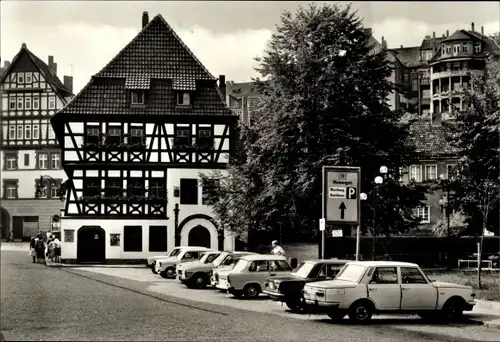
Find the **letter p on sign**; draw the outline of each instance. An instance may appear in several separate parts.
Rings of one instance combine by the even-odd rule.
[[[347,187],[347,199],[356,199],[357,197],[357,189],[354,187]]]

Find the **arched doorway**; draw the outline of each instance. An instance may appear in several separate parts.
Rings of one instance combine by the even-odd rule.
[[[83,226],[78,230],[77,237],[77,256],[78,262],[87,262],[100,263],[105,261],[105,233],[104,229],[99,226]]]
[[[188,236],[188,245],[191,246],[200,246],[210,248],[211,246],[211,236],[209,230],[205,227],[201,225],[197,225],[190,230]]]
[[[10,216],[7,210],[1,207],[0,208],[0,238],[9,238],[10,234],[9,230],[10,228]]]

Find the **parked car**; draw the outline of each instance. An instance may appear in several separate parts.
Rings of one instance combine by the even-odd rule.
[[[208,283],[209,285],[209,276],[207,270],[210,270],[214,265],[214,261],[218,259],[225,252],[215,251],[203,252],[199,260],[195,261],[187,262],[183,262],[177,266],[177,277],[182,283],[191,288],[195,287],[200,288],[205,288]]]
[[[183,262],[195,261],[199,259],[202,253],[214,250],[204,247],[189,246],[185,247],[181,247],[179,251],[175,256],[161,259],[157,259],[155,268],[156,272],[162,276],[163,278],[174,279],[176,275],[176,269],[177,265]]]
[[[350,262],[345,265],[334,280],[306,284],[304,288],[304,297],[306,304],[310,305],[316,311],[322,311],[327,313],[332,320],[340,320],[347,314],[351,320],[362,322],[368,321],[374,313],[416,313],[423,318],[432,318],[440,316],[448,320],[455,320],[460,318],[464,311],[471,311],[475,303],[473,289],[469,286],[433,281],[428,278],[417,264],[403,262],[381,261]]]
[[[308,260],[303,262],[288,276],[276,276],[268,278],[265,283],[263,293],[267,295],[274,300],[284,302],[292,312],[301,312],[304,308],[304,304],[302,291],[306,283],[308,283],[325,280],[333,280],[340,270],[349,260],[329,259],[318,259],[316,260]]]
[[[244,296],[250,298],[256,297],[261,293],[267,278],[278,275],[289,275],[293,270],[284,256],[268,255],[263,255],[257,254],[255,255],[249,255],[241,257],[231,270],[223,271],[219,271],[219,280],[216,287],[221,290],[226,290],[235,297],[239,297]]]
[[[159,255],[155,256],[147,257],[146,264],[148,268],[149,266],[154,274],[156,274],[157,273],[155,269],[156,263],[159,259],[163,259],[171,257],[175,257],[180,251],[181,247],[173,247],[169,252],[164,255]]]

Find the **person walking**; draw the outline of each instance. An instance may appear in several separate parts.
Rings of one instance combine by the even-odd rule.
[[[47,256],[53,263],[55,254],[54,252],[55,246],[54,242],[55,238],[54,235],[51,235],[48,241],[47,246]]]
[[[38,237],[37,246],[36,244],[38,262],[41,263],[45,263],[45,244],[43,240],[43,236],[41,233]]]
[[[271,252],[271,253],[275,255],[279,255],[284,256],[285,254],[285,250],[279,245],[277,240],[273,240],[272,242],[272,246],[273,248]]]
[[[33,263],[36,263],[37,252],[36,251],[36,242],[35,237],[31,237],[30,244],[30,255],[32,258]]]
[[[61,263],[61,241],[56,237],[53,242],[54,244],[54,252],[55,262],[57,263]]]

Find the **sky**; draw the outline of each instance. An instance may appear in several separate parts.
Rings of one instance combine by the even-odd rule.
[[[142,11],[148,11],[151,18],[160,13],[213,75],[225,74],[228,81],[245,82],[256,76],[254,57],[263,55],[268,41],[280,20],[281,13],[286,9],[294,13],[299,5],[308,5],[306,1],[148,1],[141,2],[129,1],[0,1],[0,51],[2,60],[12,60],[19,51],[22,43],[26,43],[28,48],[40,58],[47,62],[48,56],[53,55],[58,67],[58,76],[69,75],[74,76],[74,90],[75,94],[87,84],[91,77],[101,69],[141,30]],[[374,37],[380,42],[384,36],[389,48],[420,45],[423,38],[435,32],[438,37],[449,31],[450,35],[457,29],[470,29],[472,21],[479,32],[482,25],[486,34],[500,32],[500,1],[476,2],[353,2],[352,7],[363,20],[364,26],[373,30]],[[343,6],[349,2],[336,2]]]

